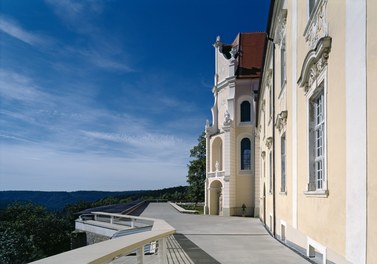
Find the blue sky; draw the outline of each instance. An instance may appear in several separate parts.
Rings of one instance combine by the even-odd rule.
[[[187,167],[189,152],[204,128],[205,120],[211,118],[210,109],[213,103],[212,89],[214,70],[214,50],[212,46],[218,34],[224,43],[231,43],[239,32],[265,31],[269,1],[263,0],[218,1],[183,0],[139,1],[117,0],[48,0],[42,1],[2,0],[0,10],[0,190],[112,190],[155,189],[186,184]]]

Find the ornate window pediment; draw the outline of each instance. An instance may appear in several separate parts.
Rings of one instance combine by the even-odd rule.
[[[304,32],[304,36],[307,43],[310,49],[313,49],[317,44],[317,43],[320,39],[329,35],[328,26],[326,15],[327,1],[329,0],[317,0],[315,4],[314,8],[311,13],[310,16],[309,20]]]
[[[314,81],[317,77],[324,69],[327,65],[329,54],[331,50],[331,37],[326,36],[320,39],[316,45],[315,49],[310,50],[304,60],[304,62],[302,67],[300,76],[297,83],[300,87],[304,87],[306,93]]]
[[[286,27],[287,13],[287,9],[281,9],[279,14],[277,18],[277,28],[275,32],[275,36],[274,37],[275,43],[279,43],[279,45],[280,45],[286,33]]]

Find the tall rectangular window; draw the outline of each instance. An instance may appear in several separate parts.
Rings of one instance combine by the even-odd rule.
[[[283,88],[286,81],[287,74],[286,69],[286,51],[285,36],[284,39],[283,39],[280,51],[280,55],[281,73],[281,88]]]
[[[263,178],[265,178],[266,174],[266,163],[264,158],[263,160]]]
[[[323,84],[322,84],[318,92],[314,94],[310,100],[309,112],[310,118],[309,139],[310,169],[308,189],[310,191],[323,190],[327,188],[324,186],[325,176],[325,117],[324,104],[325,104]]]
[[[273,186],[273,166],[272,155],[272,151],[270,151],[269,156],[269,166],[270,164],[269,169],[269,193],[272,193],[273,188],[272,184]]]
[[[272,87],[269,87],[269,110],[270,120],[272,117],[272,112],[273,108],[272,110],[273,104],[273,100]]]
[[[286,138],[284,133],[283,136],[281,138],[281,192],[286,192]]]
[[[266,134],[266,115],[264,110],[262,110],[263,118],[263,138],[265,138]]]
[[[315,7],[317,0],[309,0],[309,17],[311,15]]]
[[[241,141],[241,170],[251,170],[251,142],[249,138],[243,138]]]
[[[323,110],[324,96],[322,91],[314,101],[315,121],[314,131],[315,151],[315,173],[316,189],[323,190],[323,184],[324,176],[323,178],[324,152],[323,148],[324,142],[324,119]]]

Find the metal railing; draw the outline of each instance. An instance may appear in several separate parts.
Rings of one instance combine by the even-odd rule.
[[[151,247],[151,245],[155,246],[154,250],[156,257],[154,263],[167,263],[167,255],[166,241],[167,237],[175,233],[175,229],[163,220],[148,218],[125,215],[97,212],[93,212],[93,220],[88,220],[85,217],[77,220],[81,222],[91,221],[98,222],[114,225],[117,230],[122,224],[126,229],[131,227],[140,228],[147,227],[144,232],[140,232],[119,237],[76,249],[53,256],[33,262],[34,263],[68,263],[72,264],[79,263],[87,263],[94,264],[111,263],[121,257],[136,253],[136,263],[143,264],[144,260],[145,248]]]

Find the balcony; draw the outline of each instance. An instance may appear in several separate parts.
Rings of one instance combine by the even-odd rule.
[[[214,172],[208,172],[207,175],[208,178],[213,178],[224,177],[225,175],[225,171],[218,171]]]
[[[94,233],[109,237],[111,239],[98,243],[76,249],[43,259],[33,262],[34,263],[89,263],[93,264],[102,263],[135,263],[142,264],[147,262],[154,263],[167,263],[167,250],[166,245],[168,237],[175,233],[175,229],[163,220],[125,215],[99,212],[95,212],[90,215],[85,215],[76,220],[76,229]]]

